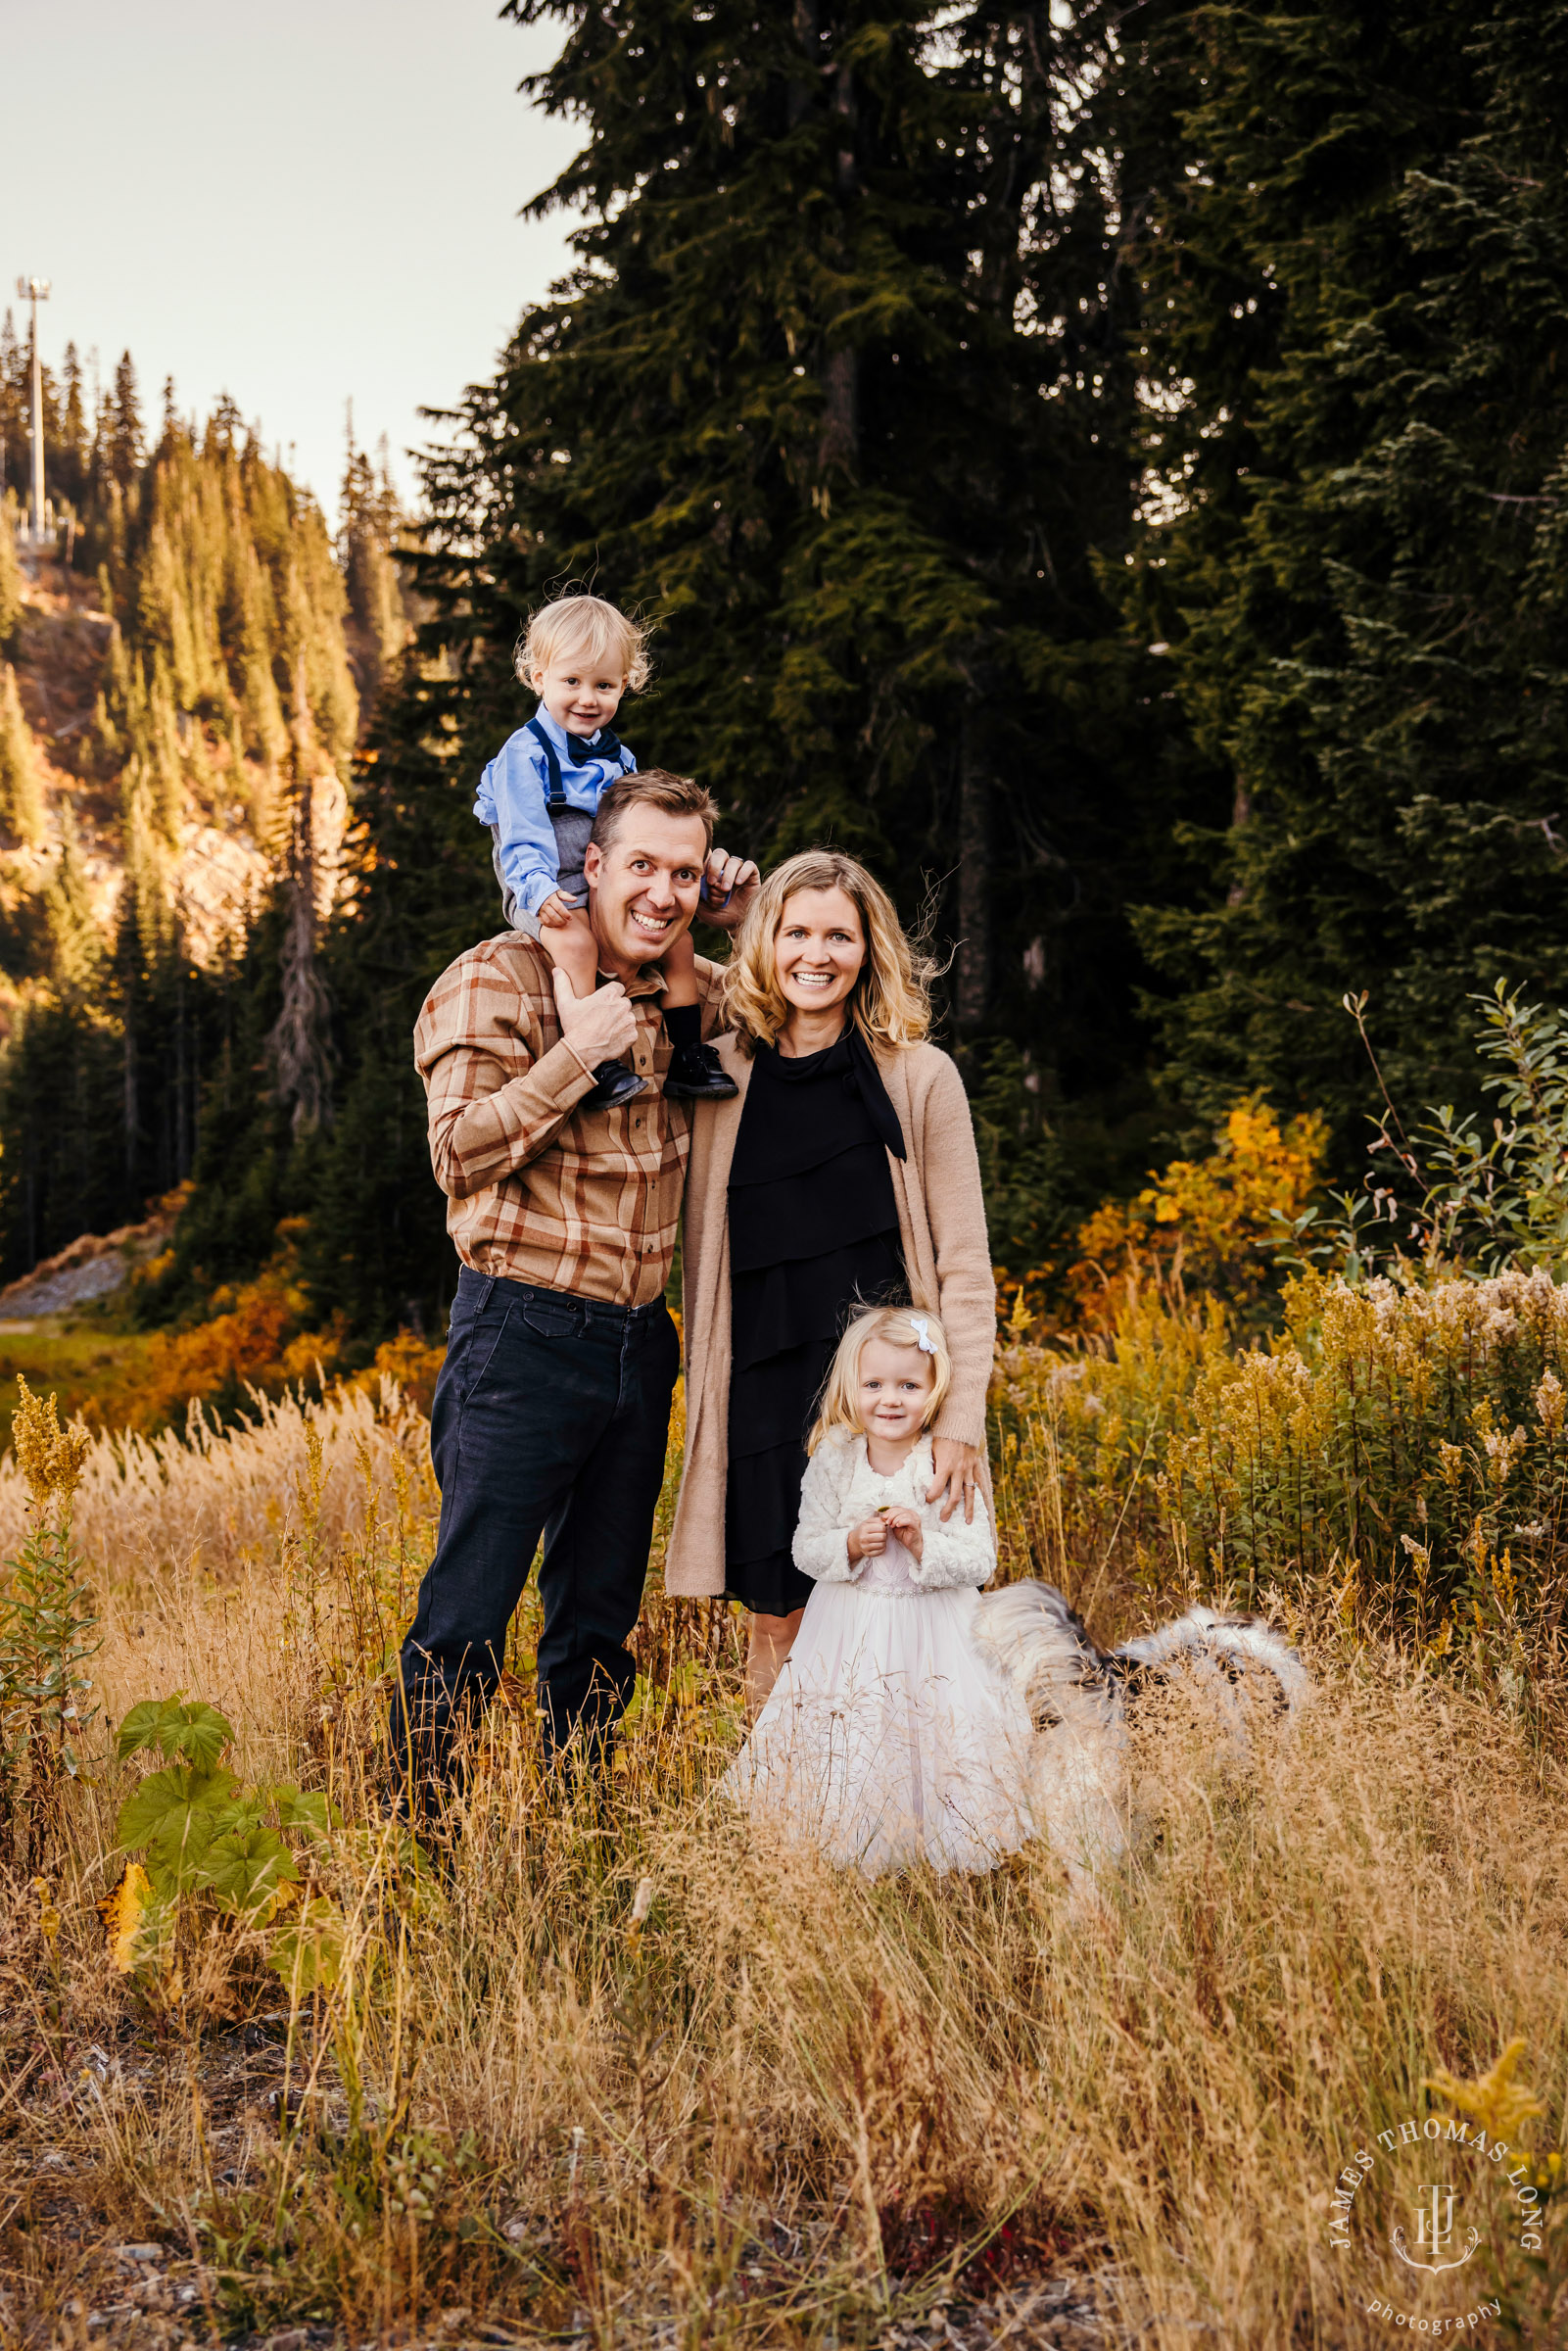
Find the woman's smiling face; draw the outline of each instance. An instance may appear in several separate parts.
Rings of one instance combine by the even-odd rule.
[[[780,991],[791,1008],[817,1015],[843,1004],[851,994],[866,958],[866,941],[860,914],[852,898],[839,888],[799,891],[784,901],[775,941],[775,966]]]

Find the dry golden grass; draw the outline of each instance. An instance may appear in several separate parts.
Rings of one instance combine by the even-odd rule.
[[[1248,1773],[1220,1769],[1193,1725],[1147,1720],[1139,1751],[1145,1841],[1092,1916],[1073,1915],[1050,1855],[1033,1848],[988,1878],[863,1883],[747,1831],[708,1791],[739,1736],[737,1630],[725,1614],[652,1597],[638,1642],[646,1667],[616,1773],[601,1793],[546,1774],[528,1701],[498,1708],[435,1875],[412,1876],[378,1809],[377,1689],[431,1534],[415,1421],[345,1396],[309,1418],[282,1407],[226,1439],[140,1452],[119,1540],[114,1455],[89,1456],[78,1523],[95,1564],[106,1640],[95,1673],[107,1715],[182,1688],[229,1713],[241,1772],[329,1786],[345,1821],[314,1874],[345,1924],[338,1981],[288,2017],[256,1937],[203,1925],[207,1958],[162,2005],[110,1969],[93,1905],[119,1872],[113,1822],[141,1766],[111,1763],[100,1724],[84,1741],[94,1777],[71,1793],[43,1895],[14,1880],[1,1958],[6,2063],[1,2342],[83,2341],[71,2299],[117,2312],[104,2331],[130,2342],[317,2324],[350,2342],[580,2337],[586,2343],[879,2344],[946,2310],[962,2338],[1098,2343],[1370,2346],[1391,2333],[1329,2240],[1329,2195],[1353,2148],[1425,2107],[1424,2076],[1482,2072],[1516,2032],[1544,2106],[1536,2151],[1560,2144],[1568,2084],[1568,1701],[1544,1637],[1527,1704],[1483,1646],[1444,1659],[1352,1636],[1337,1609],[1299,1610],[1319,1692],[1292,1739],[1263,1736]],[[1046,1414],[1028,1457],[1028,1493],[1001,1489],[1013,1571],[1029,1566],[1028,1526],[1065,1529],[1080,1591],[1098,1580],[1097,1619],[1145,1615],[1183,1565],[1171,1547],[1102,1574],[1128,1515],[1119,1484],[1102,1499],[1096,1548],[1070,1535],[1083,1494],[1052,1495]],[[1561,2340],[1568,2263],[1559,2220],[1536,2275],[1501,2235],[1501,2290],[1532,2342]],[[197,2291],[187,2310],[134,2315],[98,2247],[151,2237]],[[1071,2320],[1036,2281],[1088,2279]],[[321,1503],[311,1504],[308,1426],[322,1434]],[[514,1660],[526,1683],[533,1617],[523,1610]]]
[[[383,1380],[376,1399],[356,1385],[330,1388],[324,1401],[294,1393],[275,1403],[255,1392],[243,1420],[219,1429],[193,1404],[182,1428],[149,1438],[133,1430],[96,1434],[85,1459],[72,1515],[76,1542],[93,1571],[120,1591],[169,1571],[228,1578],[275,1559],[284,1535],[298,1529],[308,1463],[307,1430],[320,1434],[325,1474],[320,1510],[322,1538],[332,1546],[363,1522],[366,1469],[382,1488],[392,1485],[394,1462],[403,1462],[411,1480],[429,1480],[427,1425],[393,1382]],[[0,1557],[14,1552],[23,1538],[27,1488],[12,1453],[0,1460]]]

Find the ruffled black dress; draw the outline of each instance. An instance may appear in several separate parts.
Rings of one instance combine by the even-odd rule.
[[[907,1294],[888,1147],[902,1151],[896,1121],[868,1049],[848,1032],[834,1045],[814,1055],[791,1058],[758,1047],[737,1133],[728,1190],[732,1286],[732,1372],[729,1404],[726,1521],[726,1591],[753,1610],[782,1616],[804,1605],[815,1586],[794,1567],[791,1553],[806,1457],[804,1443],[838,1338],[860,1307],[896,1301]]]

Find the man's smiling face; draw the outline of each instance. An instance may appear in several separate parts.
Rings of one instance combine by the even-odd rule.
[[[590,918],[598,946],[601,969],[612,974],[658,960],[695,918],[707,848],[706,832],[701,818],[676,815],[646,805],[629,808],[608,843],[590,842],[585,857],[585,874],[590,895]]]

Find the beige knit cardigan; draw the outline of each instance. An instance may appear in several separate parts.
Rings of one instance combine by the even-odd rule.
[[[905,1139],[906,1159],[889,1158],[911,1292],[934,1308],[944,1324],[953,1361],[953,1385],[932,1433],[985,1448],[987,1395],[995,1343],[995,1299],[979,1168],[967,1097],[955,1062],[931,1044],[877,1051],[878,1063]],[[731,1359],[731,1287],[728,1210],[730,1171],[752,1063],[729,1032],[714,1040],[725,1068],[740,1089],[736,1098],[694,1115],[686,1199],[683,1264],[687,1427],[683,1479],[665,1568],[665,1589],[674,1596],[712,1596],[724,1591],[728,1401]]]

